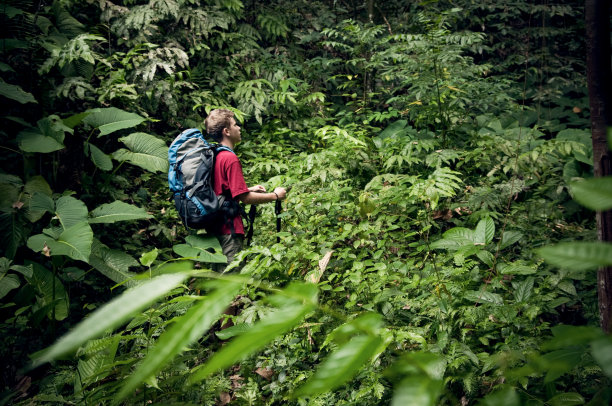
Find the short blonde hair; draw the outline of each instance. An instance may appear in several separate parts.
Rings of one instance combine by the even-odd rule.
[[[225,109],[216,109],[211,111],[205,121],[206,132],[208,136],[212,138],[214,141],[219,142],[223,139],[222,132],[224,128],[230,128],[232,124],[232,119],[235,120],[233,112],[229,110]]]

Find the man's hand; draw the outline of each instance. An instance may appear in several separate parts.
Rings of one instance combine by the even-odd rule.
[[[247,189],[251,192],[261,193],[265,193],[266,191],[265,187],[261,185],[257,185],[255,186],[250,187]]]
[[[236,197],[237,200],[246,204],[259,204],[271,202],[277,200],[284,200],[286,197],[286,192],[285,188],[279,187],[275,188],[273,192],[269,193],[265,193],[265,188],[260,185],[256,185],[258,186],[249,187],[249,192],[246,192]]]
[[[286,192],[285,188],[279,187],[278,187],[274,189],[274,193],[277,195],[279,200],[284,200],[286,197]]]

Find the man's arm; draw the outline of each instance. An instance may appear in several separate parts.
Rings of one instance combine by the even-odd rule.
[[[235,198],[245,204],[259,204],[271,202],[277,200],[284,200],[286,197],[286,191],[283,187],[278,187],[271,193],[267,193],[251,191],[240,195]]]

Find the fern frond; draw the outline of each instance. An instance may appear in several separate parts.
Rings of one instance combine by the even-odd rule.
[[[48,73],[56,64],[60,69],[67,64],[81,59],[93,65],[97,62],[95,61],[100,58],[98,54],[92,51],[88,42],[91,41],[105,41],[105,39],[96,35],[86,34],[82,34],[69,41],[61,48],[52,47],[51,55],[38,70],[40,74]]]
[[[441,167],[436,169],[428,178],[427,180],[422,180],[414,184],[410,190],[410,195],[418,198],[429,203],[432,209],[436,208],[440,197],[453,197],[461,187],[463,183],[461,179],[457,176],[462,174],[445,167]]]
[[[459,159],[460,157],[459,153],[454,150],[444,149],[442,150],[438,150],[430,154],[426,157],[425,162],[429,167],[434,167],[439,168],[443,164],[447,164],[452,163]]]
[[[56,95],[71,99],[72,100],[93,100],[93,95],[95,94],[95,90],[89,81],[80,76],[76,77],[70,77],[66,78],[62,84],[58,86],[55,90]]]
[[[141,77],[143,81],[147,82],[152,81],[156,75],[157,71],[161,69],[169,75],[175,74],[177,67],[184,68],[188,68],[189,58],[186,52],[177,46],[168,46],[166,47],[155,48],[150,50],[142,65],[138,66],[135,72],[136,77]]]
[[[273,38],[282,37],[286,37],[289,29],[284,20],[282,16],[274,13],[267,12],[263,12],[257,16],[257,21],[261,28],[267,33],[269,37]]]
[[[160,17],[172,17],[177,20],[179,16],[179,4],[174,0],[150,0],[149,6],[157,12]]]

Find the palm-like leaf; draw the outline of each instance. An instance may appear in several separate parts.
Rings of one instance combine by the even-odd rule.
[[[121,149],[113,153],[113,158],[119,161],[126,161],[131,163],[151,172],[166,172],[168,169],[168,148],[163,140],[145,133],[134,133],[119,139],[130,149]]]
[[[79,347],[89,340],[99,336],[108,330],[112,330],[122,324],[139,311],[176,287],[189,275],[189,263],[184,263],[185,272],[162,275],[125,292],[100,308],[80,323],[72,330],[61,338],[47,350],[37,356],[34,362],[36,366],[76,351]]]
[[[121,201],[116,201],[111,203],[102,205],[92,211],[89,219],[89,223],[113,223],[119,221],[146,219],[151,218],[153,215],[148,214],[144,209]]]
[[[201,337],[204,332],[209,329],[230,303],[241,286],[239,283],[219,281],[216,291],[194,305],[186,314],[175,320],[171,327],[161,336],[154,347],[143,362],[131,376],[119,394],[119,399],[123,399],[141,383],[161,370],[169,361],[186,347]]]
[[[112,107],[110,108],[102,108],[90,110],[90,114],[83,119],[83,122],[99,130],[100,132],[100,136],[109,134],[119,130],[133,127],[142,123],[146,119],[137,114]]]

